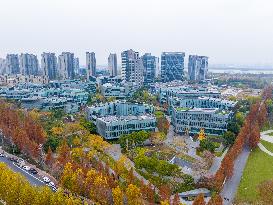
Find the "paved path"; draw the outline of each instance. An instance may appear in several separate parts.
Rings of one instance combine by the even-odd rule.
[[[245,166],[247,162],[248,157],[251,151],[248,147],[244,147],[242,151],[239,155],[235,161],[234,166],[233,176],[228,180],[226,181],[222,190],[220,194],[223,200],[223,205],[231,205],[235,197],[237,191],[238,185],[239,187],[240,182]]]
[[[261,132],[261,139],[271,143],[273,143],[273,136],[268,135],[271,133],[273,133],[273,130],[266,130],[268,131]]]
[[[258,147],[264,152],[271,156],[273,156],[273,153],[268,150],[266,149],[268,148],[264,147],[265,146],[260,143],[258,143]]]
[[[186,144],[188,149],[188,153],[187,154],[192,157],[198,160],[202,160],[202,158],[196,154],[196,148],[199,147],[199,141],[194,142],[190,136],[183,135],[183,136],[176,134],[174,130],[174,126],[170,124],[170,126],[165,140],[164,143],[170,146],[171,146],[175,145],[173,144],[175,140],[176,137],[182,137]],[[167,120],[170,122],[171,122],[171,118],[168,116],[166,116]],[[178,147],[175,147],[176,151],[180,152],[181,150],[178,149]]]
[[[213,163],[208,172],[209,175],[214,175],[220,167],[221,165],[221,163],[224,157],[228,151],[228,149],[226,149],[222,155],[220,156],[222,157],[216,157],[213,159]]]

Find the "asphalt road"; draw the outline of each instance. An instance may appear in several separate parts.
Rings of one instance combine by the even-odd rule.
[[[221,194],[223,201],[223,205],[231,205],[234,199],[237,192],[238,187],[240,183],[241,178],[251,150],[247,147],[244,147],[242,151],[238,157],[237,158],[234,164],[234,173],[232,177],[228,180],[226,181],[222,190]]]
[[[4,162],[7,166],[15,172],[22,174],[32,185],[37,186],[45,186],[45,183],[40,180],[26,171],[21,168],[20,168],[13,164],[14,163],[7,158],[5,157],[0,157],[0,162]]]

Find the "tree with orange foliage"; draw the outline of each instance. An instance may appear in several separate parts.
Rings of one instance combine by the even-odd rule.
[[[159,190],[160,200],[161,201],[168,201],[169,203],[171,195],[171,190],[170,188],[167,184],[165,185],[160,186]]]
[[[140,189],[142,197],[150,203],[148,204],[154,204],[155,202],[155,195],[154,190],[151,184],[150,183],[147,185],[145,185],[143,180],[142,179]]]
[[[222,205],[223,203],[223,201],[220,195],[219,194],[215,194],[217,195],[211,197],[211,198],[207,204],[208,205]]]
[[[164,117],[159,117],[157,120],[157,125],[158,129],[160,132],[164,132],[166,134],[168,131],[170,124],[168,120]]]
[[[154,204],[155,202],[155,191],[151,184],[152,183],[149,183],[146,190],[146,198],[150,204]]]
[[[181,203],[180,202],[180,198],[178,194],[179,193],[176,193],[172,202],[172,205],[180,205]]]
[[[252,149],[256,147],[257,147],[258,144],[260,140],[260,131],[258,122],[255,122],[255,123],[252,129],[251,133],[249,137],[249,145]]]
[[[193,203],[193,205],[205,205],[206,204],[204,198],[204,194],[199,194],[195,199]]]
[[[134,180],[134,171],[133,167],[131,167],[127,176],[127,184],[133,184]]]
[[[66,141],[64,139],[61,145],[58,149],[57,151],[58,155],[57,161],[63,168],[65,164],[68,163],[71,158],[70,149]]]
[[[227,153],[227,154],[224,158],[222,162],[224,168],[225,174],[225,175],[227,178],[231,178],[231,177],[233,174],[234,162],[234,158],[229,154],[231,153]]]
[[[258,123],[260,128],[262,128],[262,127],[266,121],[267,117],[267,109],[265,103],[261,104],[259,112],[257,118]]]
[[[220,191],[223,185],[225,178],[226,178],[225,173],[224,167],[222,163],[220,167],[217,171],[213,179],[213,187],[216,191]]]
[[[49,147],[48,151],[46,155],[45,162],[47,166],[51,167],[54,161],[53,157],[53,153],[50,147]]]

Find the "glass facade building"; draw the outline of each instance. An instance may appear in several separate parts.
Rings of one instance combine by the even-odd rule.
[[[183,80],[184,72],[184,61],[185,53],[183,52],[163,52],[161,56],[161,81],[165,82],[169,82],[175,80]]]
[[[156,65],[156,57],[151,55],[150,53],[146,53],[146,54],[142,56],[142,58],[144,69],[144,84],[147,85],[154,82],[155,81]]]

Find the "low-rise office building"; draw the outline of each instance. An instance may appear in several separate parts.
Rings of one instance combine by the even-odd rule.
[[[121,135],[125,134],[129,134],[135,131],[141,131],[139,130],[150,131],[154,131],[155,129],[156,124],[156,120],[154,116],[152,115],[142,115],[136,116],[130,115],[128,116],[109,116],[97,118],[96,124],[97,128],[97,132],[102,136],[107,139],[116,139],[120,137]]]
[[[155,83],[150,89],[151,93],[155,94],[159,96],[159,100],[161,104],[168,103],[169,99],[169,98],[173,97],[184,98],[194,98],[203,97],[216,98],[220,98],[221,94],[218,88],[214,86],[208,85],[192,85],[185,83],[187,82],[179,81],[171,81],[173,82],[161,83]]]
[[[69,82],[59,82],[55,81],[45,85],[29,83],[18,84],[15,86],[4,86],[0,88],[0,97],[8,99],[16,100],[20,102],[22,107],[28,109],[32,109],[34,108],[43,110],[62,109],[68,113],[74,113],[80,110],[81,107],[86,105],[89,96],[93,91],[93,89],[89,90],[89,86],[82,83],[73,83],[69,86]]]
[[[148,131],[154,131],[156,126],[156,119],[154,115],[153,116],[154,111],[154,107],[151,105],[135,103],[129,103],[125,101],[114,101],[116,102],[111,102],[88,107],[87,112],[88,120],[94,122],[97,128],[97,132],[105,138],[108,139],[114,139],[118,138],[123,134],[128,134],[135,131],[145,130]]]
[[[168,102],[169,108],[170,110],[172,107],[191,108],[217,108],[221,110],[232,110],[235,106],[238,103],[235,101],[231,101],[223,99],[217,98],[204,97],[192,98],[186,98],[170,97]]]
[[[175,107],[177,108],[173,108],[172,117],[172,124],[174,125],[176,134],[177,133],[184,134],[198,134],[202,128],[204,130],[206,134],[215,135],[220,135],[224,133],[227,129],[228,121],[232,115],[232,112],[225,111],[218,108],[185,108]]]
[[[227,127],[229,119],[233,116],[233,108],[236,106],[237,102],[225,100],[218,98],[201,97],[195,98],[188,98],[170,97],[168,103],[169,103],[168,110],[172,117],[172,124],[174,125],[176,133],[187,134],[196,134],[200,132],[200,129],[204,129],[206,134],[216,135],[220,135],[227,131]]]
[[[43,76],[25,75],[18,74],[14,75],[10,75],[6,74],[4,75],[0,75],[0,85],[3,86],[16,86],[17,84],[24,83],[44,84],[46,84],[50,81],[49,80],[48,76]]]
[[[106,83],[101,86],[101,94],[105,97],[114,97],[118,99],[123,99],[131,95],[130,89],[129,85],[124,85],[124,86],[116,84]]]

